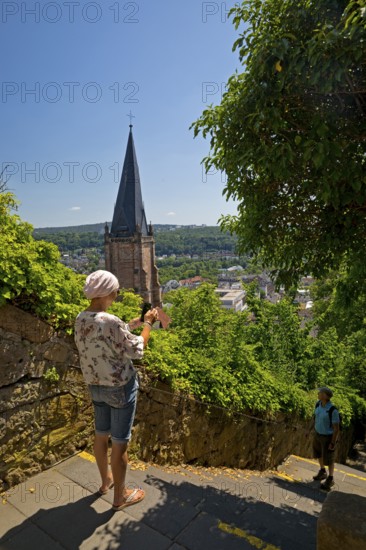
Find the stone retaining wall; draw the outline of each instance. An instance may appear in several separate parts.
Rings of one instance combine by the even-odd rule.
[[[10,485],[17,483],[61,459],[70,456],[90,443],[93,431],[91,402],[82,379],[75,347],[72,338],[64,334],[58,334],[47,324],[29,314],[9,305],[0,309],[0,482]],[[47,381],[47,371],[53,367],[59,376],[59,382]]]
[[[93,431],[92,405],[79,367],[77,351],[72,337],[55,332],[53,328],[28,313],[8,305],[0,309],[0,487],[15,484],[79,450],[91,446]],[[263,423],[241,416],[231,417],[219,408],[206,406],[189,397],[172,393],[168,386],[159,382],[155,384],[142,368],[140,374],[141,384],[131,448],[141,459],[158,463],[198,462],[207,465],[262,469],[276,466],[290,453],[311,457],[311,441],[306,432],[309,423],[281,414],[276,415],[274,423]],[[352,432],[342,433],[342,443],[338,450],[337,461],[344,461],[352,444]],[[47,379],[53,367],[59,376],[59,381]]]
[[[305,457],[312,457],[312,438],[308,432],[311,422],[281,413],[276,414],[272,422],[259,421],[240,415],[230,416],[222,408],[202,404],[187,396],[171,393],[169,386],[160,382],[153,386],[148,375],[140,370],[141,386],[133,436],[133,445],[140,457],[144,460],[159,463],[169,462],[174,464],[196,462],[204,465],[237,467],[263,470],[275,467],[289,454],[295,454]],[[336,460],[344,463],[353,444],[353,429],[342,431],[341,442],[336,451]]]

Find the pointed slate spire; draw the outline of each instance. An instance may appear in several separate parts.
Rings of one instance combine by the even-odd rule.
[[[137,160],[132,131],[132,124],[130,124],[130,130],[120,184],[114,211],[111,229],[111,236],[120,237],[128,237],[138,233],[144,236],[148,236],[148,228],[142,198],[139,170]]]

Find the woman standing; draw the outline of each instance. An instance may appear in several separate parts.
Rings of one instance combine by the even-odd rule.
[[[87,277],[84,289],[85,296],[91,300],[90,306],[78,315],[75,322],[75,341],[79,352],[81,369],[91,395],[95,414],[95,430],[94,453],[102,481],[99,493],[105,495],[114,484],[114,494],[113,509],[118,510],[141,501],[146,496],[142,489],[127,490],[125,482],[128,459],[127,449],[135,414],[139,384],[137,372],[132,363],[132,359],[140,359],[149,339],[152,325],[157,319],[158,313],[155,309],[148,311],[144,317],[144,327],[140,337],[130,333],[130,328],[135,328],[142,323],[138,317],[127,325],[117,317],[105,312],[118,296],[119,290],[119,280],[109,271],[98,270]],[[112,441],[111,472],[108,467],[108,443],[109,433]]]

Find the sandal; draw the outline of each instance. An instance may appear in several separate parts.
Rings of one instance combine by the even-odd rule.
[[[114,484],[114,483],[113,479],[107,489],[103,490],[100,488],[98,489],[98,493],[101,495],[106,495],[111,488],[113,488]]]
[[[129,496],[125,498],[124,502],[120,505],[116,506],[117,505],[112,505],[112,509],[116,511],[122,510],[123,509],[128,506],[135,504],[143,500],[145,496],[145,491],[140,488],[137,488],[133,490]],[[138,493],[139,492],[141,493],[140,497],[134,498]]]

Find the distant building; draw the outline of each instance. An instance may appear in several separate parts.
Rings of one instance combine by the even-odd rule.
[[[275,293],[275,287],[269,276],[264,272],[260,274],[250,274],[242,276],[242,282],[247,285],[252,284],[250,283],[256,282],[259,290],[265,298],[276,303],[280,298],[280,294]]]
[[[222,307],[226,309],[230,309],[240,313],[245,307],[245,298],[246,294],[244,290],[225,289],[221,288],[217,288],[215,291],[219,296],[221,303]]]
[[[308,302],[309,301],[310,291],[307,289],[298,289],[295,296],[294,301],[294,303],[304,304]]]
[[[237,265],[227,268],[227,270],[228,272],[243,271],[243,267],[239,265]]]
[[[202,276],[195,276],[195,277],[184,279],[179,281],[180,286],[192,288],[194,288],[198,286],[203,282],[206,280],[201,277]]]
[[[218,275],[218,281],[219,283],[223,283],[227,282],[228,283],[232,283],[239,282],[241,277],[236,269],[232,270],[231,268],[227,269],[220,269]]]
[[[133,289],[136,293],[140,294],[145,302],[150,302],[154,306],[161,306],[161,291],[158,276],[158,270],[155,264],[155,243],[152,224],[147,225],[146,217],[142,197],[139,172],[132,131],[132,124],[130,124],[130,130],[122,173],[110,232],[107,222],[105,226],[105,268],[115,274],[122,288]]]
[[[305,276],[300,279],[300,282],[301,286],[305,288],[310,286],[315,282],[315,278],[311,276]]]
[[[240,282],[236,283],[232,283],[231,285],[231,289],[236,290],[242,290],[242,286]]]

